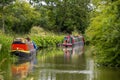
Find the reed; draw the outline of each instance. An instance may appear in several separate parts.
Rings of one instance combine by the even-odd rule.
[[[62,43],[63,37],[64,36],[43,36],[45,37],[38,36],[40,37],[36,36],[33,36],[32,39],[37,45],[39,47],[45,48],[46,46],[46,48],[49,47],[54,47],[58,46],[58,44]]]
[[[0,33],[0,43],[2,46],[1,45],[0,56],[0,61],[1,61],[5,58],[7,58],[8,60],[10,53],[10,45],[12,41],[12,37],[3,33]]]
[[[31,29],[31,33],[30,31],[29,35],[32,39],[38,46],[43,48],[48,47],[52,47],[55,46],[53,47],[57,46],[57,44],[61,43],[63,39],[63,35],[59,35],[49,31],[47,31],[42,28],[35,26]]]

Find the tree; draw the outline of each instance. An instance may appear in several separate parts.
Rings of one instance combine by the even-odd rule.
[[[37,5],[35,5],[39,11],[42,16],[45,17],[47,16],[47,19],[42,19],[45,20],[47,23],[46,28],[50,30],[54,30],[55,32],[57,29],[57,33],[58,31],[61,32],[67,32],[74,31],[75,29],[79,30],[84,33],[85,30],[88,25],[88,17],[89,19],[88,15],[89,17],[88,12],[88,8],[87,6],[89,2],[89,0],[37,0]],[[43,13],[42,11],[44,7],[44,10],[46,10],[46,12],[43,12],[46,13],[46,15],[41,13]],[[35,1],[36,3],[36,0],[32,0]],[[39,5],[39,10],[38,8]],[[43,3],[44,1],[44,5]],[[44,22],[43,20],[42,22]]]
[[[17,33],[28,33],[33,26],[34,25],[38,24],[37,23],[37,21],[40,17],[40,14],[36,11],[35,10],[30,4],[24,1],[17,1],[12,5],[11,5],[8,7],[7,7],[6,11],[7,9],[7,13],[9,13],[7,17],[6,16],[6,20],[5,23],[6,21],[6,26],[8,26],[8,29],[13,31]]]
[[[120,36],[120,22],[119,24],[120,18],[120,0],[113,0],[115,1],[111,0],[105,1],[98,0],[98,3],[96,3],[96,9],[93,10],[92,14],[91,21],[90,25],[86,31],[86,35],[88,39],[91,43],[91,44],[95,46],[95,50],[97,51],[96,55],[97,59],[96,61],[101,65],[107,66],[111,65],[109,66],[120,66],[120,60],[119,55],[120,57],[120,49],[119,51],[120,44],[120,40],[119,42]]]
[[[0,11],[2,17],[1,21],[2,19],[2,24],[3,32],[5,32],[5,21],[6,13],[5,15],[6,7],[13,3],[13,1],[16,1],[14,0],[1,0],[0,3],[0,9],[1,13]]]

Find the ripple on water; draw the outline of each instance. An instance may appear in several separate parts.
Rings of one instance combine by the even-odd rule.
[[[62,70],[50,69],[43,69],[39,71],[42,72],[50,72],[59,73],[63,73],[76,74],[92,74],[94,72],[90,70]]]

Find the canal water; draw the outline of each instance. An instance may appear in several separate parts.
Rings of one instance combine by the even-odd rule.
[[[7,59],[3,59],[3,63],[1,64],[0,65],[0,80],[119,80],[120,78],[120,69],[116,68],[110,68],[100,67],[96,67],[95,64],[94,58],[88,55],[91,53],[86,53],[84,48],[81,46],[75,46],[77,47],[67,48],[52,48],[39,50],[37,53],[37,56],[32,57],[34,58],[26,59],[20,59],[13,58]],[[5,64],[4,62],[5,60]]]

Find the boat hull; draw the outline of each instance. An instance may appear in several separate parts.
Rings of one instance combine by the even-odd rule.
[[[80,46],[80,45],[84,46],[84,43],[82,42],[77,42],[75,43],[63,43],[62,46],[69,47]]]
[[[70,43],[63,43],[63,46],[68,47],[72,47],[74,45]]]
[[[28,57],[32,56],[32,53],[29,52],[29,53],[24,52],[20,51],[13,51],[12,50],[11,55],[13,55],[21,57]]]

